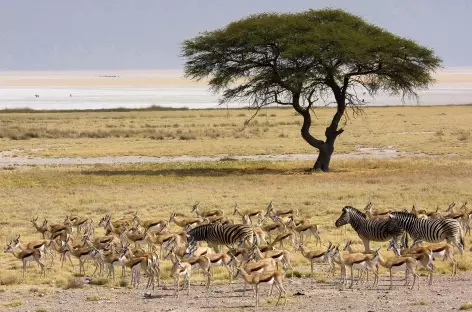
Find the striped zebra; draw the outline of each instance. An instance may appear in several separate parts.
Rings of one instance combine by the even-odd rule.
[[[390,219],[368,220],[365,214],[351,206],[345,206],[342,210],[342,215],[335,221],[335,226],[338,227],[348,224],[350,224],[357,233],[362,241],[366,252],[370,252],[370,241],[374,241],[383,242],[393,238],[397,245],[402,245],[400,242],[406,238],[404,230]]]
[[[255,234],[253,230],[250,226],[241,224],[230,224],[214,223],[212,224],[205,224],[196,227],[187,232],[188,238],[189,246],[194,246],[197,241],[205,241],[209,244],[224,245],[232,245],[247,242],[252,245],[255,240],[254,238]]]
[[[464,244],[464,234],[460,223],[455,219],[446,218],[438,219],[425,219],[417,218],[414,214],[403,212],[400,212],[390,215],[390,220],[394,222],[411,236],[413,240],[413,246],[424,241],[435,243],[445,240],[449,243],[457,247],[463,255],[465,245]]]

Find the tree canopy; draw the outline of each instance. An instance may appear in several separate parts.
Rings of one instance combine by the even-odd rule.
[[[360,90],[374,96],[382,91],[394,95],[417,97],[417,91],[428,87],[433,81],[432,73],[440,66],[441,60],[432,49],[420,45],[412,40],[403,38],[365,21],[359,17],[338,9],[324,9],[293,13],[266,13],[254,15],[229,24],[224,28],[202,33],[193,38],[183,42],[182,55],[186,58],[185,71],[186,76],[195,79],[209,78],[208,84],[214,92],[221,93],[221,102],[248,101],[250,106],[258,109],[267,105],[276,104],[291,106],[305,119],[300,133],[307,143],[321,151],[313,169],[328,171],[335,140],[344,130],[338,126],[347,106],[358,107],[364,100],[358,96]],[[333,95],[337,109],[325,133],[325,141],[310,135],[311,113],[314,103]]]

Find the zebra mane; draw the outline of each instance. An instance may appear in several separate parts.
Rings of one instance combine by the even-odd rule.
[[[417,216],[416,215],[409,212],[400,211],[396,211],[390,214],[396,216],[400,217],[417,218]]]
[[[365,219],[366,217],[367,219],[366,214],[365,214],[356,208],[355,208],[351,206],[346,206],[342,209],[344,210],[348,210],[354,213],[363,217]]]

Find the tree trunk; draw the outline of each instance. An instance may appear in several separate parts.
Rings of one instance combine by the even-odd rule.
[[[329,172],[329,166],[332,155],[334,151],[334,144],[324,143],[322,148],[320,149],[319,150],[319,154],[317,159],[315,163],[314,162],[313,170],[317,171],[328,172]]]
[[[299,102],[300,98],[299,94],[294,94],[293,99],[293,107],[299,114],[303,116],[303,124],[301,128],[301,134],[304,140],[313,147],[317,148],[319,151],[318,157],[312,169],[318,171],[329,172],[329,166],[332,155],[334,151],[334,145],[336,138],[344,131],[342,128],[337,130],[339,121],[344,111],[345,105],[339,105],[331,123],[329,127],[327,127],[325,131],[326,141],[319,140],[310,134],[311,121],[310,106],[306,108],[300,107]]]

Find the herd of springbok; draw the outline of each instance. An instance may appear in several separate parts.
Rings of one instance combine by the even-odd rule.
[[[199,269],[205,277],[205,287],[209,288],[212,280],[214,267],[224,267],[227,271],[230,284],[239,274],[244,280],[244,296],[247,283],[253,287],[257,307],[259,302],[259,284],[270,284],[270,296],[274,285],[279,292],[278,304],[283,294],[286,303],[286,293],[283,282],[288,270],[292,279],[294,270],[291,262],[292,254],[298,252],[310,262],[311,276],[315,276],[315,264],[327,263],[329,276],[335,276],[336,266],[340,268],[341,285],[347,283],[346,271],[350,271],[350,288],[354,283],[354,269],[358,270],[357,275],[358,283],[368,281],[370,271],[374,276],[373,286],[377,285],[379,277],[379,266],[386,268],[390,275],[390,287],[392,287],[392,274],[397,271],[405,272],[405,285],[409,285],[408,276],[413,275],[412,289],[415,284],[419,286],[418,267],[424,267],[429,273],[429,286],[433,282],[434,260],[446,260],[452,262],[452,275],[456,274],[455,246],[447,242],[400,248],[390,241],[388,249],[396,252],[395,256],[387,258],[379,252],[380,246],[374,250],[354,251],[349,239],[343,248],[330,242],[323,246],[318,225],[298,216],[298,210],[274,210],[272,202],[265,209],[241,211],[236,203],[231,217],[226,216],[222,210],[200,211],[197,202],[190,211],[196,216],[186,216],[180,213],[172,213],[168,219],[156,220],[142,220],[137,213],[130,217],[113,220],[109,214],[103,217],[95,225],[92,219],[66,215],[64,222],[54,224],[45,219],[40,223],[36,217],[31,220],[32,225],[41,234],[41,239],[25,242],[17,235],[11,239],[4,251],[11,254],[23,262],[23,279],[29,262],[35,261],[40,267],[42,276],[46,276],[46,260],[50,261],[51,266],[55,265],[54,259],[58,254],[61,267],[68,261],[76,271],[74,263],[78,260],[78,274],[87,275],[85,263],[94,263],[93,275],[115,280],[115,267],[121,267],[121,279],[126,278],[127,268],[131,273],[131,285],[138,288],[142,274],[147,278],[146,288],[160,286],[161,266],[164,260],[172,263],[170,273],[175,289],[175,296],[179,297],[180,281],[182,277],[188,295],[190,290],[191,272]],[[191,247],[188,243],[188,230],[208,223],[243,224],[250,226],[254,233],[254,243],[241,242],[239,246],[203,246],[199,244]],[[472,213],[466,209],[466,202],[456,212],[452,203],[444,214],[439,211],[429,212],[414,208],[409,212],[420,218],[453,218],[459,221],[465,233],[470,231],[470,217]],[[378,220],[388,217],[393,211],[381,213],[373,210],[371,202],[364,208],[366,220]],[[306,245],[311,237],[317,247],[309,249]],[[96,235],[98,227],[104,229],[105,235]],[[170,231],[172,224],[179,230]]]

